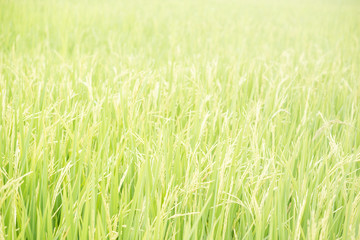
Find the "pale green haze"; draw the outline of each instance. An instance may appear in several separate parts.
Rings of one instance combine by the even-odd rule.
[[[186,239],[231,239],[262,240],[333,239],[360,240],[360,1],[350,0],[253,0],[0,0],[0,239],[126,239]]]

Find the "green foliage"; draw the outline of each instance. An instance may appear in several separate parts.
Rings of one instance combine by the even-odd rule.
[[[360,3],[356,1],[264,1],[204,0],[102,1],[82,0],[78,1],[0,0],[0,239],[281,239],[360,239]]]

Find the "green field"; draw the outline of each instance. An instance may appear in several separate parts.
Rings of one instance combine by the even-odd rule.
[[[360,239],[360,1],[240,0],[136,0],[128,1],[62,0],[0,0],[0,239],[273,239]]]

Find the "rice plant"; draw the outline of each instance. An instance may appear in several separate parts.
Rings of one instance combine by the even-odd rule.
[[[309,1],[261,0],[162,0],[105,1],[85,0],[0,0],[0,239],[293,239],[360,239],[360,2],[348,0]]]

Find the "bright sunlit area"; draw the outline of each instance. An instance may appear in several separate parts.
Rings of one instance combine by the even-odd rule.
[[[352,0],[269,0],[62,0],[0,0],[0,240],[11,239],[155,239],[243,239],[247,240],[328,239],[360,240],[360,1]]]

